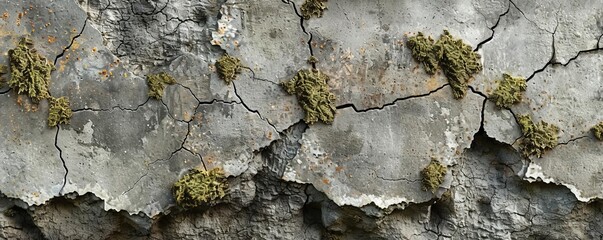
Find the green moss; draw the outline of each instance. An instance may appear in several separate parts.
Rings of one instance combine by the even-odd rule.
[[[307,0],[302,4],[301,9],[301,13],[303,18],[307,20],[313,17],[315,17],[319,18],[323,16],[323,13],[325,9],[327,9],[326,0]]]
[[[307,61],[309,64],[314,64],[318,63],[318,59],[314,56],[310,56]]]
[[[27,38],[22,38],[18,45],[15,49],[11,49],[8,53],[9,57],[11,78],[8,82],[9,87],[13,88],[19,94],[26,94],[36,103],[49,97],[48,88],[49,86],[51,73],[54,69],[53,64],[47,61],[48,60],[36,52],[38,51],[33,48],[33,42]]]
[[[439,60],[436,57],[433,49],[435,44],[434,40],[430,37],[425,37],[423,33],[419,32],[416,36],[409,37],[407,44],[408,48],[410,48],[413,58],[417,61],[423,64],[424,69],[428,74],[432,75],[436,73],[438,69],[438,64]]]
[[[463,98],[466,94],[469,82],[473,75],[482,70],[482,66],[480,60],[481,56],[473,51],[471,47],[459,39],[452,37],[448,31],[446,29],[436,43],[431,37],[427,38],[420,32],[415,36],[409,38],[407,45],[411,50],[414,59],[423,64],[427,73],[432,75],[436,73],[438,68],[442,69],[449,82],[453,92],[454,97],[458,99]]]
[[[69,98],[65,97],[56,98],[50,97],[50,106],[48,120],[48,126],[53,127],[59,124],[68,124],[72,116],[72,111],[70,107]]]
[[[525,78],[519,77],[513,77],[508,74],[503,74],[503,80],[498,82],[498,85],[491,97],[497,106],[507,108],[511,107],[511,105],[521,102],[522,98],[522,92],[526,90],[527,86]]]
[[[212,201],[223,198],[226,194],[227,185],[225,176],[221,168],[215,168],[208,171],[202,171],[195,169],[193,169],[173,185],[173,195],[178,205],[184,208],[192,208],[209,203]]]
[[[147,83],[149,88],[148,92],[148,96],[157,99],[162,99],[163,93],[164,93],[165,85],[171,85],[176,83],[176,80],[171,76],[164,72],[160,72],[162,73],[155,74],[151,74],[147,75]]]
[[[224,55],[216,62],[216,66],[218,73],[219,76],[228,84],[229,84],[234,80],[236,79],[237,74],[241,72],[242,67],[240,59],[237,58],[229,55]]]
[[[600,122],[592,128],[592,131],[594,135],[598,140],[603,141],[603,122]]]
[[[435,192],[443,182],[445,176],[447,172],[447,167],[443,165],[436,159],[432,159],[429,165],[421,171],[423,186],[423,191],[428,191]]]
[[[529,115],[523,115],[518,117],[520,127],[523,134],[523,138],[521,143],[522,147],[522,153],[526,156],[535,156],[539,158],[544,154],[544,152],[555,147],[558,143],[558,135],[559,129],[557,126],[542,121],[537,124],[534,123]]]
[[[306,114],[304,119],[307,124],[312,124],[318,121],[329,124],[333,122],[336,110],[335,103],[335,95],[331,93],[327,82],[330,78],[328,76],[317,70],[300,70],[293,79],[282,83],[282,85],[289,94],[295,94],[301,107],[305,110]]]

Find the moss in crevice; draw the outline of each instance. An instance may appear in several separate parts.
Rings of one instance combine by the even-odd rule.
[[[295,94],[301,107],[303,108],[306,113],[304,120],[308,124],[312,124],[318,121],[329,124],[333,122],[336,111],[335,102],[335,95],[331,93],[327,82],[330,78],[322,72],[312,69],[314,70],[300,70],[293,79],[282,83],[282,85],[289,94]]]
[[[162,99],[163,93],[164,93],[165,85],[171,85],[176,83],[176,80],[171,76],[164,72],[160,72],[162,73],[155,74],[151,74],[147,75],[147,82],[149,90],[148,91],[148,96],[159,100]]]
[[[523,138],[521,142],[522,153],[526,156],[535,156],[539,158],[543,155],[546,151],[551,149],[558,145],[558,136],[559,128],[552,124],[547,123],[543,121],[537,124],[534,123],[529,115],[520,115],[518,119],[521,130],[523,134]]]
[[[315,17],[319,18],[323,16],[323,12],[327,9],[327,5],[326,4],[327,0],[307,0],[302,4],[301,9],[301,14],[303,18],[307,20],[313,17]]]
[[[482,70],[482,66],[480,61],[481,56],[473,51],[471,47],[459,39],[452,37],[448,31],[444,29],[444,32],[436,42],[430,37],[426,38],[420,31],[416,36],[409,37],[407,46],[410,48],[414,59],[423,64],[425,68],[426,73],[432,75],[436,73],[438,68],[442,69],[449,82],[453,92],[454,97],[458,99],[463,98],[466,94],[469,82],[473,75]]]
[[[216,65],[217,71],[219,76],[229,85],[232,81],[236,79],[237,75],[241,72],[242,67],[240,59],[236,58],[227,54],[218,59],[218,60],[215,65]]]
[[[11,77],[7,84],[19,94],[26,94],[36,103],[51,96],[48,91],[52,71],[54,70],[54,66],[44,57],[37,53],[37,50],[33,48],[33,43],[31,39],[23,37],[16,48],[9,50],[10,71]]]
[[[223,198],[226,194],[227,186],[226,178],[221,168],[215,168],[209,171],[193,169],[179,180],[173,185],[173,195],[178,206],[185,208],[192,208],[207,204],[215,200]]]
[[[72,116],[72,111],[70,107],[69,98],[65,97],[56,98],[50,97],[49,102],[50,104],[48,120],[48,126],[53,127],[59,124],[68,124]]]
[[[431,191],[433,194],[443,182],[447,172],[447,167],[443,165],[437,160],[432,158],[431,162],[421,171],[423,186],[423,191]]]
[[[515,104],[520,103],[522,99],[522,93],[527,89],[526,79],[521,77],[514,77],[510,75],[505,73],[501,81],[497,81],[498,85],[491,97],[495,104],[499,107],[508,108]]]
[[[598,140],[603,141],[603,122],[600,122],[592,128],[592,131],[594,135]]]

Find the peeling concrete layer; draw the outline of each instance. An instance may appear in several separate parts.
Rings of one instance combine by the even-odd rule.
[[[48,102],[36,105],[5,86],[0,92],[0,198],[0,239],[338,239],[479,239],[593,239],[602,237],[601,190],[603,145],[592,136],[590,128],[601,121],[603,57],[603,4],[598,0],[565,1],[543,0],[377,1],[329,0],[323,17],[305,20],[300,16],[303,0],[166,0],[150,1],[72,0],[66,1],[14,0],[0,6],[0,65],[8,65],[8,52],[23,36],[30,36],[39,53],[55,64],[50,86],[51,95],[69,97],[74,114],[70,125],[47,128]],[[446,29],[479,52],[485,70],[476,75],[465,99],[455,100],[443,74],[427,75],[405,45],[409,35],[422,32],[435,38]],[[279,85],[301,69],[318,69],[331,77],[328,83],[337,98],[337,113],[333,125],[316,124],[307,126],[299,102]],[[171,193],[172,184],[191,168],[208,169],[223,167],[230,186],[226,197],[206,207],[185,211],[175,206]],[[522,113],[559,126],[559,144],[539,158],[520,156],[522,135],[515,118]],[[525,77],[529,83],[522,102],[507,109],[497,108],[488,98],[503,73]],[[422,190],[420,172],[435,157],[449,168],[445,181],[435,193]],[[225,53],[240,58],[244,67],[233,84],[226,84],[216,75],[215,61]],[[145,75],[167,71],[178,83],[167,87],[162,100],[149,99]]]
[[[432,157],[448,165],[455,164],[461,152],[469,146],[480,125],[481,97],[473,93],[460,101],[449,98],[450,88],[446,87],[428,96],[400,101],[383,109],[357,113],[353,108],[340,109],[333,125],[313,125],[305,132],[301,141],[301,147],[296,158],[291,161],[284,175],[284,179],[304,183],[310,183],[340,205],[349,205],[360,207],[373,203],[382,209],[393,205],[424,202],[433,197],[431,193],[422,191],[420,171],[429,164]]]

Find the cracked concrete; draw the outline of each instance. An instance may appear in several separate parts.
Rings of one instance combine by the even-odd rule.
[[[452,238],[527,239],[601,239],[601,167],[598,163],[603,150],[588,130],[600,120],[602,92],[603,5],[595,0],[574,1],[466,0],[449,2],[329,0],[323,17],[306,20],[301,17],[302,0],[243,1],[237,0],[173,0],[145,1],[85,0],[61,1],[19,0],[0,6],[0,52],[5,53],[24,35],[30,35],[39,53],[55,63],[49,90],[53,96],[68,96],[74,113],[70,125],[51,128],[46,127],[47,101],[36,105],[6,87],[0,89],[1,131],[0,143],[0,239],[184,239],[191,238],[224,239],[448,239]],[[444,74],[426,75],[405,45],[408,36],[420,32],[437,37],[444,29],[469,44],[481,55],[484,69],[471,80],[469,94],[462,100],[454,100]],[[337,97],[337,114],[333,125],[306,125],[297,98],[286,93],[279,84],[292,78],[299,69],[317,69],[330,76],[329,86]],[[229,177],[228,196],[208,206],[186,211],[174,206],[170,185],[191,168],[208,169],[221,166]],[[518,150],[522,134],[515,120],[522,113],[560,126],[559,145],[539,158],[521,156]],[[487,99],[504,72],[529,79],[523,102],[503,110]],[[435,193],[422,190],[420,172],[435,157],[450,168],[444,182]],[[225,53],[240,58],[245,66],[230,86],[219,78],[213,63]],[[177,80],[177,84],[167,86],[162,100],[149,99],[145,75],[165,71]],[[8,65],[7,54],[0,54],[0,64]],[[318,63],[307,62],[312,55]]]

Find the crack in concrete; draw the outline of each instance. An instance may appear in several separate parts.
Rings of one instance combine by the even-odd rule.
[[[502,17],[506,16],[510,11],[511,3],[509,2],[507,9],[504,13],[500,14],[496,22],[493,27],[488,28],[491,30],[491,34],[488,38],[483,41],[479,43],[473,51],[475,52],[479,51],[479,50],[482,46],[486,44],[492,40],[495,34],[495,29],[499,24]]]
[[[427,93],[417,95],[413,95],[405,97],[398,98],[393,101],[394,102],[387,103],[379,107],[374,107],[363,109],[359,109],[352,103],[343,104],[335,107],[337,110],[349,108],[353,108],[355,112],[359,113],[362,112],[366,112],[376,110],[382,110],[386,107],[394,105],[399,101],[403,101],[405,100],[417,98],[424,97],[431,95],[431,94],[439,91],[450,85],[450,84],[447,83]]]
[[[62,155],[63,153],[61,148],[59,147],[58,142],[58,138],[60,129],[60,125],[57,125],[56,128],[57,129],[56,131],[54,144],[55,148],[59,151],[59,157],[62,163],[64,170],[65,168],[65,173],[63,179],[63,183],[59,192],[59,196],[63,195],[63,192],[64,188],[66,185],[67,178],[69,171],[67,167],[66,163]]]
[[[70,44],[64,48],[62,52],[55,57],[54,64],[56,66],[58,60],[64,56],[65,52],[71,48],[74,43],[76,39],[80,37],[84,31],[88,22],[88,16],[85,20],[83,25],[80,31],[77,35],[72,38]]]
[[[236,87],[236,83],[234,81],[232,82],[233,86],[234,92],[237,97],[237,98],[241,101],[237,103],[240,104],[246,108],[249,112],[252,112],[258,115],[258,117],[267,123],[277,132],[279,132],[275,125],[271,123],[268,119],[263,117],[258,110],[255,110],[251,108],[244,102],[242,97],[239,94]]]
[[[143,103],[138,105],[134,108],[126,108],[119,105],[107,109],[97,108],[87,108],[89,107],[77,109],[72,109],[72,112],[75,113],[84,111],[101,112],[105,112],[117,110],[124,111],[129,111],[133,112],[138,111],[139,108],[145,105],[149,102],[150,98],[149,96]]]
[[[283,3],[291,5],[296,15],[299,17],[300,21],[300,26],[303,32],[309,36],[307,43],[310,54],[310,56],[314,56],[313,51],[312,42],[313,38],[313,34],[307,31],[304,25],[305,20],[301,14],[298,10],[295,3],[293,1],[287,0],[282,0]],[[311,64],[313,69],[316,69],[316,63],[312,62]]]
[[[489,100],[488,96],[480,91],[476,90],[473,86],[469,85],[468,88],[475,94],[477,94],[484,98],[483,103],[482,101],[481,117],[480,122],[480,126],[479,130],[484,130],[485,114],[485,110],[486,104]]]

